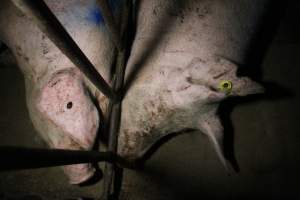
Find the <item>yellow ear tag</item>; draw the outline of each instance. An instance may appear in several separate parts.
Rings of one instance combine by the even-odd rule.
[[[231,81],[227,80],[222,80],[221,82],[220,80],[219,87],[220,91],[225,93],[228,94],[231,92],[233,86]]]

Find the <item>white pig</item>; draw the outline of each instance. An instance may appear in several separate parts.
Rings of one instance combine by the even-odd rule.
[[[100,121],[100,114],[96,107],[100,106],[105,113],[107,101],[102,94],[98,92],[95,88],[72,63],[41,31],[30,19],[19,11],[10,1],[6,0],[1,2],[0,11],[0,39],[8,46],[15,56],[19,66],[24,74],[26,89],[27,104],[32,122],[37,130],[49,145],[53,148],[81,150],[88,150],[92,148],[94,144]],[[105,30],[104,22],[95,0],[86,1],[78,0],[48,0],[47,4],[79,46],[108,83],[109,81],[109,74],[115,53],[115,49],[106,29]],[[64,171],[68,175],[70,183],[77,184],[84,182],[94,175],[94,170],[90,163],[64,166]],[[121,1],[115,0],[110,3],[116,17],[120,11]],[[97,106],[92,102],[96,102]]]
[[[254,37],[267,6],[269,0],[243,0],[239,1],[229,0],[142,0],[138,1],[137,30],[127,68],[125,87],[127,92],[122,105],[122,120],[119,141],[119,152],[122,156],[133,159],[137,158],[148,150],[158,140],[169,134],[187,129],[195,129],[207,135],[215,149],[220,160],[227,169],[227,162],[223,154],[223,128],[217,114],[218,105],[221,101],[230,96],[243,96],[263,92],[263,87],[246,77],[237,77],[237,63],[245,64],[245,58],[251,41]]]

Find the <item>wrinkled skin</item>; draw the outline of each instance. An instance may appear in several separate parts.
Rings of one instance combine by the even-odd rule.
[[[122,111],[118,153],[124,157],[131,159],[135,159],[141,156],[155,143],[168,134],[187,129],[195,129],[207,135],[223,165],[227,168],[227,162],[223,154],[223,129],[217,114],[218,105],[224,99],[230,96],[241,96],[263,92],[263,87],[245,77],[236,77],[237,63],[243,63],[247,49],[268,0],[244,0],[239,2],[228,0],[141,0],[138,7],[137,20],[137,29],[131,54],[127,66],[125,87],[126,91],[122,106]],[[24,75],[26,84],[27,102],[31,118],[36,128],[52,148],[79,149],[92,149],[101,118],[96,107],[100,107],[103,113],[107,115],[107,99],[96,90],[73,65],[40,31],[34,24],[25,17],[9,3],[5,1],[0,18],[0,27],[7,27],[0,32],[1,38],[13,52]],[[91,19],[89,14],[93,5],[92,1],[69,0],[61,2],[48,0],[49,6],[62,22],[77,43],[107,81],[110,82],[109,69],[113,61],[114,49],[107,32],[99,22]],[[88,164],[65,166],[65,172],[69,177],[71,183],[81,183],[93,175],[93,168]],[[223,80],[232,82],[232,90],[224,92],[219,89],[219,85]],[[93,105],[96,100],[98,105]]]

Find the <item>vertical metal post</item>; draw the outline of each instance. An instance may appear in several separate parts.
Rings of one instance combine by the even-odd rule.
[[[126,0],[124,3],[124,9],[121,17],[120,32],[114,25],[116,24],[111,20],[113,20],[111,12],[106,14],[106,17],[108,17],[107,21],[105,21],[107,27],[112,31],[109,32],[114,32],[111,36],[117,47],[119,51],[117,56],[116,69],[114,77],[113,89],[117,94],[122,95],[121,91],[123,87],[124,78],[125,74],[126,58],[127,49],[122,47],[124,47],[127,45],[127,31],[128,21],[130,10],[130,1]],[[111,100],[110,104],[111,108],[110,118],[109,131],[108,150],[112,152],[117,153],[118,139],[118,135],[120,126],[121,118],[121,101],[117,102],[112,102]],[[104,186],[103,199],[107,199],[116,194],[119,188],[115,188],[117,184],[118,180],[122,180],[122,177],[116,177],[121,175],[123,173],[115,174],[122,169],[121,169],[113,163],[106,163],[104,171]],[[101,10],[105,10],[105,8],[108,13],[108,4],[107,0],[99,0],[99,5],[105,5]]]
[[[117,154],[118,138],[119,131],[121,119],[121,102],[117,102],[112,104],[109,133],[108,150]],[[106,163],[104,174],[104,196],[107,197],[111,195],[113,195],[114,191],[113,184],[114,186],[114,182],[117,178],[115,173],[117,166],[113,163]],[[125,69],[125,53],[126,52],[123,51],[119,52],[117,65],[115,86],[116,90],[116,91],[120,91],[123,81],[124,77],[123,76]]]

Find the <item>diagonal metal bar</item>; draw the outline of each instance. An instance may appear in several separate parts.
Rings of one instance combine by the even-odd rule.
[[[110,34],[110,36],[113,42],[119,51],[121,51],[123,48],[123,44],[121,40],[120,33],[120,32],[114,19],[114,16],[109,6],[108,0],[97,0],[97,3],[101,11],[102,16],[104,20],[106,26]]]
[[[7,171],[23,169],[33,169],[38,168],[58,166],[83,163],[88,163],[105,162],[114,163],[122,167],[127,168],[135,168],[135,161],[129,161],[123,158],[112,152],[85,151],[79,150],[46,149],[28,148],[22,147],[12,147],[2,146],[0,149],[0,156],[1,160],[0,171]]]
[[[67,56],[74,65],[77,66],[84,75],[105,95],[109,98],[114,101],[118,100],[116,93],[112,89],[106,82],[93,65],[81,50],[56,17],[51,11],[43,0],[11,0],[23,13],[33,20],[45,35],[61,50],[63,54]]]

